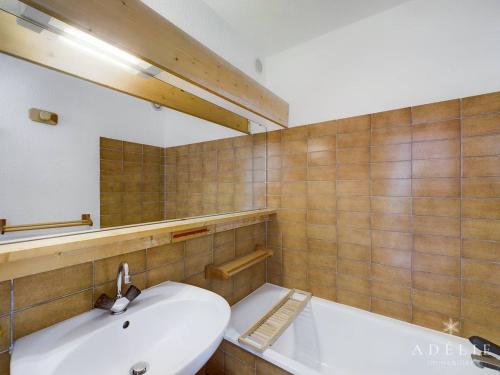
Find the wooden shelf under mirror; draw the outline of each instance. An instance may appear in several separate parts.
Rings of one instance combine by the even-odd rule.
[[[247,269],[256,264],[265,260],[269,257],[273,255],[273,251],[265,248],[261,246],[257,245],[255,251],[251,253],[235,259],[220,265],[210,265],[206,266],[205,275],[206,278],[214,277],[215,278],[226,280],[246,269]]]
[[[106,258],[167,244],[172,242],[172,233],[184,233],[202,228],[214,228],[215,233],[270,220],[269,216],[277,212],[273,209],[259,209],[255,210],[233,213],[213,215],[161,222],[84,232],[65,233],[64,235],[54,235],[29,239],[17,240],[0,243],[0,281],[11,279]],[[208,235],[204,231],[202,235]]]

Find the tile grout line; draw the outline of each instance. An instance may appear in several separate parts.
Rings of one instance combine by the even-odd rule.
[[[280,210],[284,209],[282,206],[283,190],[283,155],[284,157],[283,151],[284,147],[283,146],[283,137],[284,131],[280,129],[279,131],[280,135],[279,140],[279,150],[280,164],[279,171],[280,193]],[[280,269],[281,273],[280,278],[281,276],[281,283],[283,287],[284,285],[283,259],[284,255],[283,234],[281,229],[278,224],[276,219],[276,225],[278,228],[279,243],[281,255],[281,262]]]
[[[265,135],[265,140],[264,145],[265,143],[264,164],[264,170],[265,192],[265,207],[267,210],[268,206],[268,130],[266,126],[264,125],[265,130],[266,128]],[[266,248],[267,246],[267,221],[266,223]],[[266,281],[267,279],[267,260],[266,262]]]
[[[236,229],[233,229],[233,259],[236,259],[236,237],[237,239],[236,233]],[[235,277],[232,277],[231,280],[231,287],[232,285],[231,292],[231,299],[234,300],[235,296],[235,288],[236,284]]]
[[[373,281],[373,274],[372,270],[373,258],[373,240],[372,236],[373,232],[372,223],[372,168],[371,155],[372,135],[373,130],[372,123],[372,119],[373,115],[370,113],[369,120],[370,124],[369,125],[370,129],[369,130],[369,145],[368,152],[369,150],[368,159],[368,183],[369,205],[369,225],[370,247],[369,272],[370,272],[368,280],[369,280],[370,289],[369,290],[369,311],[373,311],[373,293],[372,289]]]
[[[96,278],[95,261],[92,261],[92,297],[94,302],[96,299],[95,291],[96,287]]]
[[[210,235],[211,241],[211,262],[212,266],[214,264],[215,248],[214,249],[215,243],[215,233],[214,233]],[[213,288],[213,279],[211,278],[210,277],[208,281],[209,289],[212,290]],[[204,274],[205,278],[205,280],[207,275],[205,271],[206,270],[202,271]]]
[[[410,195],[409,199],[410,207],[409,207],[412,243],[410,257],[410,310],[410,322],[413,323],[414,321],[414,304],[413,281],[414,258],[415,252],[415,235],[414,224],[413,201],[413,142],[414,125],[413,120],[413,108],[415,107],[410,107],[410,172],[410,189],[409,193]]]
[[[309,201],[309,151],[310,129],[306,129],[305,149],[306,155],[305,161],[306,165],[305,183],[306,197],[306,208],[305,212],[306,218],[305,216],[306,221],[305,226],[305,235],[306,239],[305,243],[306,249],[305,248],[306,256],[306,285],[307,289],[305,290],[311,291],[312,287],[310,281],[310,270],[309,237],[308,223]]]
[[[41,306],[47,304],[61,300],[65,298],[80,294],[81,293],[91,291],[94,289],[93,286],[89,286],[89,287],[61,295],[54,298],[53,298],[39,302],[32,305],[26,306],[13,311],[13,315],[19,313],[23,312],[27,310]]]
[[[339,297],[339,286],[338,288],[339,274],[339,228],[338,217],[339,209],[338,180],[337,175],[339,160],[339,144],[338,139],[339,131],[338,124],[336,121],[335,126],[335,250],[336,248],[335,257],[335,301],[338,301]]]
[[[120,188],[122,195],[121,193],[120,202],[120,225],[124,225],[124,198],[125,186],[124,175],[125,175],[124,171],[125,161],[124,163],[125,155],[125,141],[121,140],[123,141],[120,141],[121,145],[121,153],[122,155],[121,160],[120,181]]]
[[[167,200],[167,180],[166,165],[167,165],[166,161],[167,147],[163,147],[162,150],[162,162],[161,162],[163,170],[163,174],[162,178],[164,186],[162,194],[163,198],[162,212],[163,212],[162,216],[162,220],[166,220],[167,216],[166,202]]]
[[[140,172],[141,180],[140,203],[141,211],[141,221],[143,221],[144,209],[144,199],[145,189],[144,182],[145,178],[144,163],[144,146],[145,145],[141,144],[141,162],[140,164],[141,168]]]
[[[459,212],[460,230],[460,258],[459,262],[460,266],[459,272],[460,294],[460,311],[459,322],[460,332],[463,336],[464,326],[464,319],[463,315],[464,307],[464,297],[463,299],[464,292],[463,267],[463,238],[464,240],[462,218],[463,202],[463,150],[464,146],[463,135],[463,100],[459,98],[460,108],[460,197],[459,202],[460,208]]]
[[[339,242],[338,219],[338,180],[337,176],[338,164],[338,148],[339,150],[338,143],[338,123],[335,123],[335,172],[334,174],[335,178],[334,182],[335,186],[335,222],[336,242],[335,240],[336,245],[335,264],[335,301],[338,301],[338,297],[339,263]]]
[[[217,178],[216,181],[216,200],[215,205],[216,205],[215,209],[216,213],[220,213],[220,205],[219,207],[220,194],[219,189],[220,191],[219,170],[219,155],[220,151],[218,142],[216,142],[215,144],[214,142],[215,152],[215,169]],[[252,177],[252,182],[253,180],[253,175]],[[188,168],[189,168],[189,164],[188,163]]]
[[[264,241],[265,245],[264,245],[267,250],[268,248],[268,223],[266,220],[264,223],[265,225],[265,229],[264,227],[265,232],[265,236]],[[267,283],[269,279],[268,276],[268,263],[270,260],[270,258],[266,258],[265,267],[265,277],[266,283]]]
[[[15,299],[14,292],[14,280],[10,278],[9,282],[10,288],[10,304],[9,323],[10,327],[9,328],[10,337],[9,344],[9,350],[8,348],[9,353],[12,353],[13,348],[14,344],[14,308],[15,304],[14,297]]]

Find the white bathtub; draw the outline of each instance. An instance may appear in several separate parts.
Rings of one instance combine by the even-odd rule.
[[[232,317],[225,335],[225,339],[294,374],[307,375],[329,374],[342,375],[455,375],[474,374],[481,375],[499,374],[493,370],[476,368],[469,356],[474,349],[468,340],[417,326],[337,303],[314,297],[308,305],[295,321],[274,344],[261,355],[238,342],[238,336],[257,320],[289,290],[270,284],[266,284],[232,307]]]

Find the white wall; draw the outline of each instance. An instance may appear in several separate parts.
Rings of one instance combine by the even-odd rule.
[[[376,112],[408,106],[496,91],[500,91],[500,0],[414,0],[319,37],[266,59],[266,83],[269,88],[289,102],[291,109],[291,124],[296,125]]]
[[[0,218],[7,218],[10,223],[15,224],[78,219],[82,213],[91,213],[97,228],[99,227],[99,140],[100,136],[165,147],[241,135],[241,133],[165,108],[155,112],[150,103],[5,55],[0,55]],[[52,111],[59,114],[59,123],[55,128],[30,121],[27,112],[33,107]],[[29,232],[8,233],[0,237],[0,241],[25,235]],[[29,235],[39,234],[30,231]],[[67,228],[70,232],[76,228]]]

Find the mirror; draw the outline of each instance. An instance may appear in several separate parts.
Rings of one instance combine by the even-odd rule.
[[[213,117],[218,107],[212,112],[200,109],[206,116],[201,118],[163,107],[124,93],[122,88],[132,81],[116,80],[121,86],[115,90],[69,75],[0,52],[0,161],[0,225],[6,232],[0,235],[0,242],[43,235],[109,228],[190,217],[265,208],[266,156],[266,128],[260,127],[260,133],[249,135],[206,120]],[[93,66],[84,65],[88,71],[109,72],[105,79],[115,71],[108,68],[117,62],[77,46],[71,61],[76,65],[91,58]],[[15,30],[52,41],[61,36],[16,16]],[[4,22],[20,9],[0,10],[0,38],[5,52],[5,36],[9,29]],[[31,49],[47,60],[58,57],[58,50],[45,50],[37,43]],[[141,80],[155,83],[158,78],[140,72]],[[39,223],[53,228],[37,229]],[[116,65],[117,72],[123,73],[124,68]],[[0,5],[14,2],[3,0]]]

